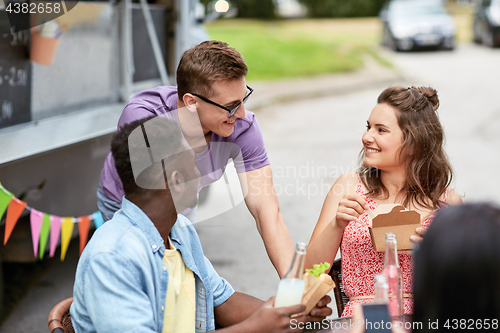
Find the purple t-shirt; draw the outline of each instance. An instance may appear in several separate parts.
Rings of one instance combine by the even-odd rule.
[[[221,137],[213,132],[207,148],[203,152],[196,154],[197,166],[201,175],[199,189],[216,181],[222,176],[229,159],[233,159],[235,167],[238,173],[255,170],[270,164],[264,144],[262,134],[256,118],[252,112],[246,111],[244,119],[236,119],[233,133],[227,137]],[[134,95],[124,109],[118,123],[118,129],[127,124],[142,118],[161,115],[178,122],[177,112],[171,112],[177,110],[177,88],[170,86],[161,86]],[[100,179],[104,194],[109,198],[121,203],[124,193],[122,183],[117,173],[112,155],[109,153],[104,163]]]

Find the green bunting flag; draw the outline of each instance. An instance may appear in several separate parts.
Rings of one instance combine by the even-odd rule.
[[[13,194],[9,192],[0,184],[0,219],[2,218],[7,208],[9,203],[11,200],[13,196]]]
[[[42,219],[42,224],[40,234],[39,258],[42,259],[44,255],[46,246],[50,231],[50,217],[48,214],[44,214],[43,221]]]

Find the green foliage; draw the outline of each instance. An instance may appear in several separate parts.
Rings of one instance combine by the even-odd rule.
[[[312,17],[360,17],[377,16],[379,12],[386,0],[298,0],[307,7],[309,16]]]
[[[237,19],[233,20],[218,20],[205,25],[212,39],[225,41],[242,53],[249,68],[247,77],[248,81],[257,80],[271,80],[318,75],[328,73],[335,73],[353,71],[363,66],[362,58],[366,53],[359,46],[376,44],[374,37],[369,33],[377,34],[377,30],[373,29],[366,34],[364,28],[361,33],[346,33],[337,28],[338,24],[334,23],[333,27],[323,24],[320,20],[308,21],[262,21]]]
[[[234,0],[232,3],[237,7],[238,11],[238,17],[245,18],[271,19],[275,18],[275,6],[273,0],[242,0],[238,1]]]
[[[274,0],[227,0],[232,7],[236,7],[238,11],[238,17],[245,18],[268,19],[272,19],[276,18]],[[216,0],[200,0],[200,2],[206,6],[206,9],[209,4],[213,4]]]

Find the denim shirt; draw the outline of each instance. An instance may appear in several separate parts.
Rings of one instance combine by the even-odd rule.
[[[74,300],[70,310],[75,333],[86,332],[162,332],[168,282],[168,270],[163,262],[165,247],[162,237],[150,219],[133,203],[123,198],[122,207],[111,219],[96,231],[83,252],[77,267],[74,289]],[[218,275],[209,261],[204,255],[198,236],[191,222],[179,214],[177,220],[171,230],[170,237],[175,247],[180,250],[185,264],[195,274],[196,296],[196,333],[215,330],[214,308],[225,302],[234,292],[229,283]]]

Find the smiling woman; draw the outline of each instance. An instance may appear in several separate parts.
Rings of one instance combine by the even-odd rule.
[[[376,209],[380,204],[401,204],[406,208],[418,212],[421,218],[420,225],[416,230],[417,236],[409,237],[412,242],[419,242],[432,220],[434,211],[445,205],[461,203],[461,198],[453,191],[448,189],[452,176],[451,167],[443,150],[444,134],[436,112],[439,105],[436,89],[428,87],[391,87],[384,90],[379,96],[376,104],[367,121],[367,129],[362,138],[363,148],[360,154],[361,165],[357,173],[343,174],[335,183],[326,198],[317,224],[309,244],[306,268],[317,262],[333,262],[339,247],[342,255],[342,280],[345,294],[350,298],[342,316],[352,316],[354,304],[371,302],[374,297],[374,277],[382,271],[384,260],[384,253],[375,251],[371,239],[369,229],[368,211]],[[405,298],[404,303],[405,313],[413,313],[412,285],[413,281],[413,257],[409,254],[399,254],[398,261],[403,273]]]
[[[435,210],[443,204],[440,199],[446,188],[450,185],[452,177],[452,169],[443,149],[444,133],[437,114],[439,103],[437,91],[429,87],[391,87],[383,91],[377,100],[378,104],[374,109],[370,117],[380,114],[380,109],[384,108],[386,117],[391,121],[393,130],[399,131],[402,135],[402,143],[398,150],[398,163],[407,178],[405,185],[401,190],[405,193],[403,204],[407,205],[413,201],[420,206]],[[367,164],[364,159],[360,172],[363,183],[371,195],[389,194],[381,179],[374,177],[376,169],[384,170],[376,165]],[[392,108],[392,113],[387,110]],[[390,130],[381,128],[385,131]]]
[[[366,166],[373,166],[379,168],[388,168],[393,167],[398,168],[402,166],[398,154],[403,144],[403,133],[401,129],[398,125],[398,120],[396,116],[397,110],[387,104],[377,104],[373,110],[367,123],[367,129],[362,139],[364,147],[364,155],[363,164]]]

